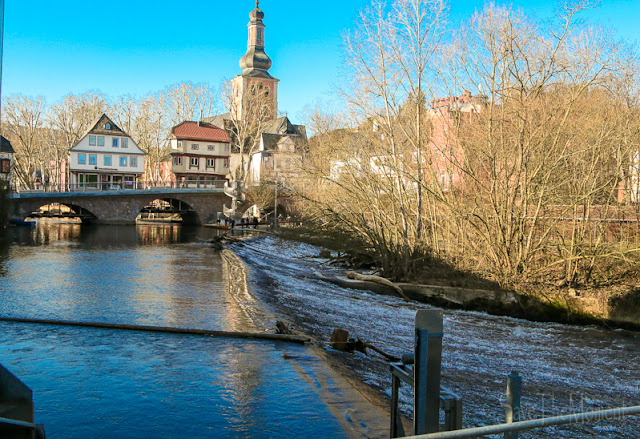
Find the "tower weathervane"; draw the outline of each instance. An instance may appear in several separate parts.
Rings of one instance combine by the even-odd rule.
[[[259,0],[256,0],[255,5],[256,3],[256,7],[259,7]]]

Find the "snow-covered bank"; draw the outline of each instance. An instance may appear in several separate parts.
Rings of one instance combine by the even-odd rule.
[[[596,328],[537,323],[505,317],[491,316],[483,313],[446,310],[443,361],[443,384],[463,397],[465,426],[491,424],[503,420],[502,406],[506,376],[512,370],[519,370],[524,376],[523,414],[526,419],[566,413],[639,404],[640,400],[640,339],[637,334],[609,331]],[[344,288],[324,282],[312,274],[316,269],[330,275],[341,273],[341,269],[324,265],[324,260],[312,258],[319,253],[318,247],[281,240],[273,236],[264,236],[232,248],[248,266],[253,291],[279,315],[284,316],[306,333],[327,343],[334,327],[340,327],[397,355],[411,351],[415,310],[430,306],[416,303],[406,303],[400,298]],[[520,437],[554,438],[597,437],[640,438],[640,428],[637,417],[616,421],[603,421],[595,424],[561,427],[525,434]],[[384,360],[359,354],[334,354],[339,356],[368,384],[388,395],[390,391],[389,365]],[[402,398],[407,405],[410,401],[410,395],[406,391]]]

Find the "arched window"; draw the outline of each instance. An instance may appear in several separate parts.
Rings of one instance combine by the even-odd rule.
[[[110,122],[109,124],[108,121],[105,125],[105,129],[110,130],[111,128]]]

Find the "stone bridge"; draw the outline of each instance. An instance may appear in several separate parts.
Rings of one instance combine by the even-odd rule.
[[[136,218],[143,208],[155,200],[164,200],[176,207],[180,206],[188,211],[189,215],[183,217],[183,221],[196,224],[216,222],[218,212],[223,212],[223,204],[230,201],[221,188],[197,189],[177,188],[179,189],[164,188],[162,189],[72,192],[44,192],[16,193],[9,196],[10,205],[9,214],[9,220],[23,220],[41,207],[49,204],[56,203],[67,206],[77,214],[82,216],[83,221],[91,221],[102,224],[135,224]]]

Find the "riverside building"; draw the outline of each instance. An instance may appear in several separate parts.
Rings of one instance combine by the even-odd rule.
[[[14,160],[14,151],[12,146],[10,142],[4,137],[0,135],[0,184],[4,186],[10,186],[13,178]]]
[[[170,137],[172,164],[172,171],[175,175],[177,184],[185,186],[209,186],[216,185],[218,181],[223,180],[229,172],[230,164],[230,139],[226,131],[208,123],[200,122],[186,121],[172,128]]]
[[[115,124],[106,114],[102,114],[93,125],[91,129],[70,149],[70,180],[71,188],[80,190],[89,189],[111,190],[134,189],[138,187],[144,173],[145,153],[140,149],[132,138]]]

